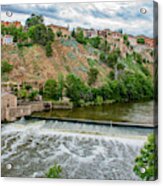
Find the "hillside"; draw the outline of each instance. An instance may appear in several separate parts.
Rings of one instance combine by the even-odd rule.
[[[98,56],[95,51],[97,50],[92,48],[87,47],[87,48],[73,40],[56,40],[52,45],[53,53],[53,57],[46,57],[44,48],[39,45],[33,45],[32,47],[28,47],[18,48],[17,46],[9,45],[2,45],[2,61],[6,60],[13,65],[13,69],[8,75],[8,77],[2,77],[2,81],[13,81],[18,82],[27,81],[27,82],[31,81],[35,81],[44,82],[48,79],[52,78],[57,79],[59,74],[63,74],[66,77],[69,73],[73,73],[80,77],[85,81],[87,80],[87,73],[92,66],[97,68],[99,70],[99,74],[97,84],[99,84],[105,80],[111,69],[105,64],[98,62]]]
[[[33,82],[35,81],[40,82],[44,82],[51,78],[58,79],[59,74],[61,74],[65,77],[70,73],[74,73],[85,81],[87,81],[88,77],[87,73],[91,67],[95,67],[99,72],[98,78],[96,82],[96,87],[104,83],[111,70],[105,63],[100,62],[99,58],[100,52],[99,50],[94,48],[89,45],[85,45],[79,44],[76,40],[72,39],[63,39],[54,41],[52,45],[53,52],[52,57],[47,57],[45,53],[45,49],[41,46],[36,44],[30,47],[22,47],[20,48],[14,45],[2,45],[2,61],[6,60],[8,63],[13,65],[13,69],[6,77],[6,74],[2,75],[2,81],[29,82],[29,81]],[[149,54],[148,50],[142,50],[141,55],[151,62],[152,58]],[[122,51],[124,56],[127,52],[131,53],[123,43],[120,43],[122,47]],[[144,66],[150,70],[151,74],[153,73],[153,64],[144,64]],[[131,64],[129,68],[133,68]],[[112,42],[114,45],[114,40]]]

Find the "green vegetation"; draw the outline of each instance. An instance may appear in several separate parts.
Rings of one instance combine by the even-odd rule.
[[[158,165],[157,148],[157,144],[156,139],[154,134],[153,134],[148,137],[148,141],[147,142],[141,150],[140,154],[141,155],[137,157],[135,161],[136,164],[133,170],[142,180],[150,181],[151,180],[155,180],[157,178],[158,172]]]
[[[48,42],[45,47],[46,51],[46,55],[47,57],[51,57],[52,55],[53,49],[52,51],[51,42]]]
[[[60,165],[54,164],[54,166],[50,168],[46,174],[45,174],[47,178],[61,178],[62,169]]]
[[[29,93],[28,97],[30,101],[34,101],[38,95],[39,94],[38,90],[33,90]]]
[[[18,89],[13,89],[15,95],[17,95],[18,99],[23,99],[29,101],[35,101],[38,95],[39,95],[39,91],[38,90],[34,90],[31,85],[26,84],[24,83],[21,89],[17,90]]]
[[[1,68],[2,76],[4,73],[8,73],[12,71],[13,69],[13,65],[10,64],[6,61],[2,61]]]
[[[72,102],[74,102],[75,105],[79,105],[80,98],[81,100],[83,96],[86,95],[86,89],[87,89],[86,87],[80,78],[73,74],[69,74],[66,79],[65,85],[66,89],[66,93],[67,97],[69,97],[70,98]]]
[[[39,15],[31,14],[31,16],[26,20],[25,25],[27,28],[37,25],[42,24],[44,23],[44,19],[43,19],[42,15]]]
[[[83,30],[80,28],[78,28],[75,34],[75,37],[76,41],[82,44],[86,44],[87,42],[85,37],[84,36]]]
[[[128,35],[125,34],[123,37],[124,41],[128,41]]]
[[[59,29],[59,32],[58,30],[56,34],[57,36],[58,37],[62,37],[62,33]]]
[[[144,38],[138,38],[137,41],[138,44],[145,44],[145,42]]]
[[[94,84],[96,82],[98,74],[99,74],[99,71],[95,68],[90,68],[89,72],[88,73],[88,85],[90,85],[90,86]]]
[[[58,100],[57,84],[57,83],[54,79],[50,79],[46,81],[43,92],[43,97],[47,99],[51,99]]]

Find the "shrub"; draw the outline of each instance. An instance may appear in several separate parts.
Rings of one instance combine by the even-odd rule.
[[[155,180],[157,178],[158,170],[158,166],[157,149],[156,139],[154,135],[154,134],[148,136],[148,140],[142,149],[141,148],[140,156],[138,156],[135,160],[136,165],[134,167],[134,172],[143,180],[149,181],[151,180]],[[144,172],[141,171],[144,169]]]
[[[97,96],[95,102],[97,105],[102,105],[103,103],[103,97],[99,96]]]
[[[34,101],[38,94],[38,91],[37,90],[33,90],[29,93],[28,98],[31,100],[29,101]]]
[[[8,73],[13,70],[13,65],[10,64],[6,61],[2,61],[1,69],[2,75],[4,73]]]
[[[54,166],[50,168],[46,174],[46,177],[49,178],[61,178],[62,169],[60,165],[54,164]]]
[[[88,84],[91,85],[95,83],[97,79],[97,75],[98,77],[99,71],[95,68],[91,68],[89,72],[88,73]]]
[[[125,34],[123,37],[124,41],[127,41],[128,39],[128,35]]]
[[[62,37],[62,32],[61,31],[57,31],[57,33],[56,33],[58,37]]]
[[[138,44],[145,44],[145,42],[144,38],[138,38],[137,41]]]
[[[52,51],[51,42],[48,42],[45,47],[46,52],[46,56],[49,57],[53,56],[52,55],[53,49]]]

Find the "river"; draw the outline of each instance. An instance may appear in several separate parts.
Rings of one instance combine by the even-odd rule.
[[[103,121],[103,120],[108,121],[116,121],[125,122],[138,123],[149,124],[153,124],[154,102],[152,101],[148,102],[143,102],[133,103],[134,102],[127,103],[117,103],[100,106],[93,106],[75,108],[71,110],[55,110],[48,112],[35,113],[32,115],[37,116],[41,116],[49,118],[57,117],[62,118],[72,118],[96,120]]]
[[[2,138],[2,154],[1,158],[2,162],[2,176],[9,177],[44,177],[44,175],[51,166],[55,163],[60,164],[62,168],[62,172],[61,177],[65,179],[96,179],[119,180],[140,180],[133,171],[135,157],[139,155],[141,149],[146,141],[148,134],[153,133],[153,129],[146,128],[126,127],[103,126],[79,123],[64,122],[51,120],[31,120],[33,119],[26,120],[22,118],[21,120],[8,124],[2,124],[2,130],[1,134]],[[7,164],[11,164],[12,167],[9,171],[6,167]],[[148,118],[146,121],[151,119]]]

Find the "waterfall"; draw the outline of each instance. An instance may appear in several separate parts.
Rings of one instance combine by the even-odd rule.
[[[135,180],[140,180],[133,172],[134,160],[139,153],[146,139],[145,135],[141,137],[137,135],[129,136],[114,135],[108,131],[108,133],[104,135],[102,130],[102,135],[96,133],[99,128],[94,126],[79,124],[72,124],[64,122],[44,121],[28,121],[28,125],[24,125],[17,122],[3,126],[2,131],[2,176],[9,177],[37,177],[37,175],[43,175],[54,163],[60,164],[63,170],[62,175],[63,178],[76,179],[112,179]],[[6,170],[6,165],[10,163],[13,165],[11,170]],[[88,128],[94,129],[94,133],[80,132],[90,129]],[[67,128],[71,129],[73,125],[74,131],[69,132]]]

